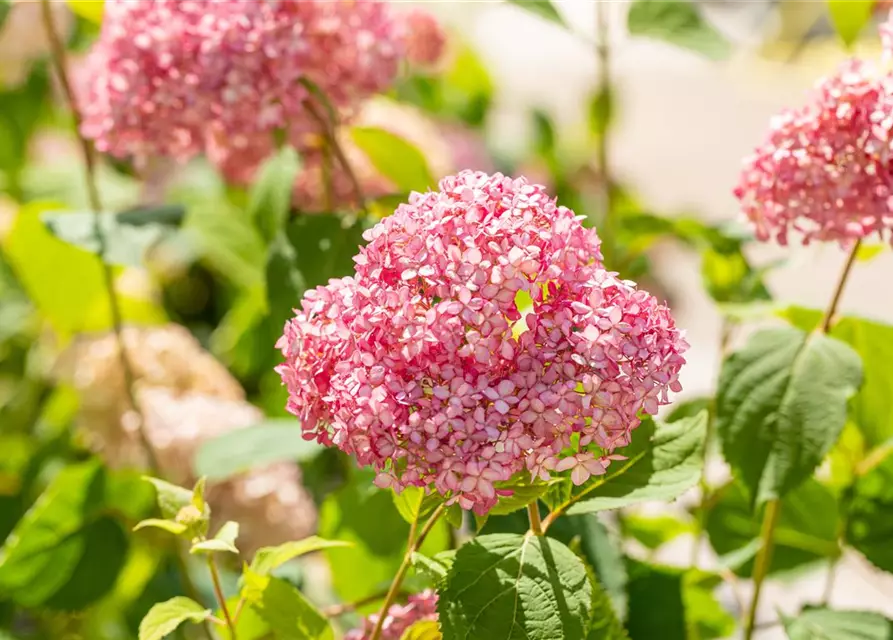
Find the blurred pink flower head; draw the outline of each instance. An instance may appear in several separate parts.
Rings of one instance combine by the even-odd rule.
[[[408,596],[406,604],[395,604],[389,607],[386,617],[382,625],[380,640],[400,640],[408,629],[417,622],[437,620],[436,606],[438,597],[434,590],[428,589],[422,592]],[[362,626],[349,632],[345,636],[345,640],[368,640],[371,636],[379,617],[378,614],[373,614],[364,619]]]
[[[308,116],[305,103],[311,96],[300,80],[307,79],[319,86],[336,108],[349,115],[364,98],[388,88],[396,76],[398,62],[404,54],[401,27],[386,4],[375,0],[286,0],[260,3],[254,0],[108,0],[101,35],[88,57],[82,99],[84,115],[83,133],[96,141],[98,148],[113,155],[141,157],[156,154],[184,159],[202,151],[209,137],[218,148],[220,141],[232,140],[243,148],[263,146],[255,138],[285,127],[292,133],[318,130],[317,122]]]
[[[572,469],[577,484],[606,470],[613,450],[628,444],[641,412],[654,414],[680,386],[677,378],[687,346],[668,309],[647,292],[603,269],[599,238],[571,210],[560,206],[540,186],[501,175],[466,171],[441,181],[437,192],[415,193],[390,216],[365,233],[367,244],[356,257],[356,275],[308,292],[296,317],[287,323],[278,345],[286,360],[277,369],[289,391],[288,409],[301,419],[305,437],[336,446],[378,471],[377,484],[401,490],[405,486],[429,487],[464,507],[485,514],[505,492],[495,486],[523,469],[545,480],[551,472]],[[518,301],[526,297],[533,305],[524,317]],[[561,460],[569,446],[578,452],[570,463]]]
[[[745,159],[743,171],[735,193],[760,240],[774,239],[785,246],[792,232],[800,236],[804,244],[814,241],[836,241],[844,245],[878,232],[882,237],[893,228],[893,154],[893,76],[879,73],[866,63],[850,60],[835,74],[818,82],[812,102],[801,109],[785,111],[772,120],[767,140]]]
[[[446,48],[447,38],[443,28],[435,18],[427,12],[419,10],[414,10],[404,17],[406,57],[411,64],[426,67],[434,66],[442,57]]]

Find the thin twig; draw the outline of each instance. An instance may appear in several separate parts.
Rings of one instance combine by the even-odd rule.
[[[145,431],[144,418],[135,397],[133,370],[127,353],[123,336],[123,324],[120,302],[115,287],[112,266],[106,262],[107,242],[102,226],[101,216],[103,209],[96,178],[96,154],[92,144],[80,133],[82,118],[67,72],[67,56],[65,47],[56,29],[49,0],[41,0],[42,16],[50,46],[52,62],[70,109],[76,134],[84,161],[85,179],[89,203],[93,213],[93,231],[97,244],[105,288],[108,294],[112,325],[118,348],[119,360],[124,379],[124,385],[128,401],[137,418],[137,431],[151,470],[154,474],[158,475],[159,467],[157,455]]]
[[[388,591],[381,591],[353,602],[339,604],[330,606],[322,610],[323,615],[327,617],[337,617],[354,611],[359,608],[385,598]]]
[[[440,504],[430,517],[416,538],[415,534],[417,519],[413,523],[408,540],[407,550],[394,578],[380,610],[377,621],[369,640],[379,640],[387,613],[394,601],[411,563],[411,555],[418,550],[445,510],[445,504]]]
[[[207,562],[211,576],[215,595],[217,599],[225,618],[226,624],[230,632],[231,640],[236,640],[236,627],[229,612],[225,597],[221,585],[220,577],[212,554],[207,555]]]
[[[833,324],[837,311],[838,306],[843,294],[844,288],[856,259],[861,244],[861,240],[857,240],[854,244],[848,256],[843,270],[840,275],[837,285],[828,308],[824,315],[821,327],[821,331],[827,334],[830,330]]]
[[[616,258],[615,252],[617,247],[615,211],[611,177],[609,135],[606,127],[596,141],[596,166],[600,188],[598,193],[599,207],[603,216],[600,235],[604,244],[604,253],[610,261]],[[599,75],[599,84],[596,95],[605,99],[609,110],[613,97],[611,66],[610,33],[606,2],[595,2],[596,18],[596,64]]]

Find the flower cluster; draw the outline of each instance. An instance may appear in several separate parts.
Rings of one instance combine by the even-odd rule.
[[[297,316],[287,323],[279,344],[286,361],[277,368],[289,390],[288,410],[301,418],[305,437],[336,445],[377,470],[379,486],[430,486],[464,508],[484,513],[496,503],[501,490],[495,485],[523,469],[543,479],[553,471],[571,470],[575,483],[605,471],[614,449],[626,445],[642,411],[653,414],[679,386],[677,378],[687,344],[668,311],[654,297],[602,268],[598,236],[581,225],[581,219],[527,180],[469,171],[441,180],[440,191],[410,195],[410,201],[366,233],[367,244],[355,259],[356,274],[307,293]],[[527,295],[533,308],[523,317],[517,301]]]
[[[437,620],[436,606],[437,602],[437,594],[429,589],[422,592],[409,596],[405,605],[395,604],[389,608],[379,636],[381,640],[400,640],[405,632],[414,624],[418,622]],[[345,636],[345,640],[368,640],[371,636],[379,617],[377,613],[365,618],[362,626],[349,632]]]
[[[246,401],[241,386],[183,327],[170,325],[154,328],[126,328],[123,335],[134,370],[137,401],[144,420],[143,428],[153,448],[165,478],[178,484],[191,485],[196,479],[192,472],[195,454],[204,442],[227,432],[259,423],[263,418],[261,412]],[[58,374],[80,392],[81,401],[79,423],[90,444],[101,453],[108,463],[116,467],[145,466],[147,462],[138,431],[139,423],[130,405],[119,363],[117,341],[112,334],[79,341],[65,353],[59,365]],[[300,471],[295,465],[282,463],[256,469],[210,486],[208,497],[215,522],[233,520],[242,523],[241,546],[247,551],[310,535],[315,525],[316,513],[312,499],[302,486]]]
[[[735,193],[761,241],[773,238],[783,245],[788,243],[790,232],[799,234],[805,244],[814,241],[835,241],[846,244],[874,233],[885,236],[893,226],[893,76],[879,73],[863,62],[851,61],[840,68],[837,73],[818,82],[812,103],[802,109],[786,111],[773,119],[767,140],[747,159]]]
[[[84,114],[83,133],[95,141],[99,149],[114,155],[141,158],[158,155],[187,158],[221,142],[236,149],[271,148],[273,131],[286,129],[293,140],[320,130],[319,122],[308,113],[308,103],[316,100],[302,80],[316,84],[334,106],[348,116],[362,100],[389,87],[413,30],[393,15],[387,4],[374,0],[282,0],[274,3],[249,0],[108,0],[101,35],[90,54],[85,71],[87,80],[82,102]]]

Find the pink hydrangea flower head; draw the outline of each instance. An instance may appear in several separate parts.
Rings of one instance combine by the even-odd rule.
[[[420,10],[412,10],[404,19],[405,36],[404,41],[407,59],[412,64],[423,67],[430,67],[436,64],[442,57],[446,48],[446,34],[438,21],[430,13]]]
[[[406,486],[429,487],[464,507],[485,514],[505,491],[496,485],[525,468],[534,477],[548,478],[551,471],[572,470],[575,483],[606,470],[614,449],[628,444],[641,412],[653,414],[668,401],[668,390],[679,391],[678,374],[687,345],[667,309],[650,295],[602,268],[599,237],[539,186],[500,175],[467,171],[441,180],[439,191],[417,194],[365,234],[368,243],[355,259],[357,277],[334,282],[307,295],[302,312],[287,324],[279,345],[286,360],[278,369],[290,392],[289,409],[303,420],[305,436],[336,445],[379,472],[376,483],[400,490]],[[533,306],[523,317],[518,302],[526,296]],[[573,462],[564,462],[566,449],[577,446]]]
[[[242,0],[108,0],[102,33],[88,57],[85,87],[82,92],[83,134],[94,140],[100,150],[119,156],[145,157],[158,154],[183,159],[199,153],[208,139],[232,140],[236,146],[265,133],[287,128],[290,133],[319,132],[319,122],[307,112],[307,101],[314,98],[302,79],[316,84],[345,119],[351,115],[363,99],[388,88],[396,76],[398,63],[404,54],[400,24],[386,3],[375,0],[281,0],[276,3]]]
[[[414,624],[418,622],[437,620],[436,606],[438,597],[434,590],[428,590],[409,596],[406,604],[394,604],[389,608],[379,636],[381,640],[401,640],[405,632]],[[345,640],[368,640],[371,636],[379,617],[378,614],[373,614],[364,619],[362,626],[349,632],[345,636]]]
[[[786,245],[792,232],[800,236],[804,244],[814,241],[835,241],[846,244],[874,233],[884,236],[893,228],[893,135],[893,76],[880,74],[862,61],[849,61],[837,73],[819,82],[812,102],[802,109],[785,111],[773,119],[767,139],[744,163],[744,169],[735,192],[745,214],[753,224],[760,240],[773,239]]]

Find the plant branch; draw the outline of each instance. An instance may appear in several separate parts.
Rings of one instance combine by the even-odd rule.
[[[530,534],[537,536],[542,536],[544,533],[540,516],[538,501],[536,500],[527,505],[527,509],[530,523]]]
[[[763,584],[770,566],[774,542],[773,535],[778,522],[781,506],[780,500],[776,498],[768,502],[765,509],[761,533],[761,546],[756,558],[753,571],[754,591],[746,622],[744,640],[751,640],[755,630],[756,616]]]
[[[616,225],[610,163],[610,150],[609,137],[606,124],[605,130],[600,133],[596,142],[596,168],[600,185],[598,196],[603,228],[600,235],[604,244],[605,256],[610,260],[615,258],[616,242]],[[599,84],[596,96],[605,100],[610,111],[613,97],[611,67],[610,33],[606,2],[595,2],[596,18],[596,68],[599,75]]]
[[[383,602],[374,629],[368,640],[380,640],[383,625],[389,609],[396,597],[411,563],[411,557],[413,553],[418,551],[428,534],[445,511],[445,506],[442,502],[432,514],[419,534],[415,536],[418,520],[416,519],[411,527],[408,541],[407,550]]]
[[[861,244],[861,240],[857,240],[854,244],[848,256],[840,276],[829,306],[824,315],[821,327],[821,331],[826,334],[830,331],[836,315],[838,306],[842,296],[845,286],[854,264]]]
[[[326,608],[322,611],[323,615],[327,617],[337,617],[354,611],[359,608],[385,598],[388,591],[381,591],[353,602],[337,604]]]
[[[236,626],[230,614],[222,588],[218,570],[212,554],[208,554],[207,562],[211,576],[215,595],[217,599],[225,618],[226,624],[229,629],[231,640],[236,640]]]
[[[119,362],[123,373],[125,391],[129,403],[137,418],[137,431],[151,471],[159,476],[159,465],[157,455],[145,431],[144,418],[135,397],[133,369],[127,353],[123,336],[123,325],[120,301],[116,292],[112,267],[106,262],[107,240],[102,228],[101,215],[103,208],[96,178],[96,154],[92,143],[80,133],[82,118],[67,72],[67,54],[63,43],[55,26],[49,0],[41,0],[42,18],[49,42],[52,62],[70,110],[84,163],[85,177],[88,199],[93,215],[93,231],[97,244],[105,288],[108,296],[113,331],[117,342]]]

